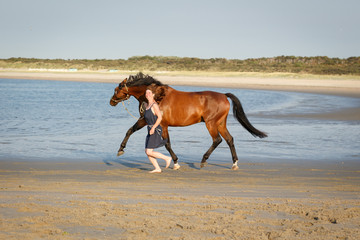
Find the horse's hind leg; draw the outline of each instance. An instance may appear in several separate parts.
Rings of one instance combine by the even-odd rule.
[[[206,164],[207,159],[208,159],[211,154],[222,141],[222,140],[218,132],[217,127],[213,126],[212,124],[206,123],[206,125],[213,140],[213,143],[206,153],[203,156],[200,167],[203,168]]]
[[[226,141],[229,146],[231,153],[233,161],[233,165],[232,168],[233,170],[237,170],[238,169],[237,162],[238,164],[238,159],[236,151],[234,144],[233,138],[226,127],[225,121],[224,123],[219,126],[219,131],[221,135]]]
[[[132,134],[145,126],[146,126],[146,122],[144,118],[142,117],[140,118],[139,118],[137,122],[128,130],[125,137],[122,142],[118,151],[117,157],[123,154],[124,154],[124,150],[128,141],[128,140]]]
[[[163,138],[166,139],[164,138],[168,139],[168,141],[165,145],[165,146],[172,158],[174,163],[174,168],[172,169],[177,170],[181,167],[180,166],[178,163],[178,158],[174,152],[173,151],[171,147],[170,139],[168,131],[168,127],[163,126]]]

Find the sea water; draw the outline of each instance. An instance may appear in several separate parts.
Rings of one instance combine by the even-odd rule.
[[[109,101],[117,84],[36,80],[0,79],[0,159],[45,160],[83,160],[105,162],[111,161],[141,163],[148,161],[144,151],[146,127],[131,135],[123,156],[117,158],[116,153],[126,132],[136,121],[123,107],[121,103],[115,107],[109,106]],[[224,93],[231,92],[239,98],[250,121],[256,128],[267,133],[270,137],[263,139],[254,138],[233,118],[231,110],[228,119],[228,128],[233,137],[240,162],[249,162],[278,160],[285,161],[304,161],[308,160],[335,161],[360,160],[360,121],[347,121],[321,120],[314,118],[297,118],[296,114],[326,113],[347,108],[360,107],[360,100],[355,98],[288,92],[199,87],[172,86],[176,89],[184,91],[197,91],[210,90]],[[180,162],[197,163],[201,161],[203,155],[213,142],[203,122],[189,127],[170,127],[169,131],[173,150],[178,156]],[[224,140],[207,161],[213,163],[231,163],[231,153]],[[136,99],[131,98],[124,104],[133,115],[138,116],[138,103]],[[167,153],[165,147],[160,152]]]

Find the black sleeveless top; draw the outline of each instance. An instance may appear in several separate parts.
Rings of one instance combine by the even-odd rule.
[[[146,148],[152,149],[160,147],[165,145],[167,141],[167,139],[163,139],[162,136],[162,128],[160,125],[156,127],[154,134],[150,135],[150,133],[149,133],[151,129],[156,122],[158,118],[152,111],[151,109],[153,104],[155,104],[154,102],[149,108],[145,110],[144,117],[146,122],[148,126],[148,134],[146,138],[145,147]]]

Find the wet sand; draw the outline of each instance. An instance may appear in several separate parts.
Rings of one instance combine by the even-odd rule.
[[[10,159],[0,159],[0,239],[358,239],[360,233],[360,161],[349,162],[321,161],[283,161],[280,155],[278,160],[261,162],[243,158],[239,163],[239,171],[230,170],[232,164],[208,164],[204,169],[199,169],[199,164],[181,163],[182,167],[177,171],[168,168],[160,174],[148,174],[152,168],[150,163],[136,162],[129,162],[121,158],[117,161],[103,162],[79,161],[75,162],[52,159],[45,161]],[[246,88],[312,92],[359,97],[359,81],[337,83],[329,80],[326,86],[323,80],[311,81],[304,80],[297,83],[281,79],[272,85],[269,79],[259,79],[257,84],[246,84],[246,80],[234,80],[227,78],[188,78],[186,83],[178,77],[161,76],[157,79],[169,84],[180,85],[193,84],[207,86],[239,87]],[[327,119],[346,115],[359,122],[358,108],[321,116]],[[99,78],[96,74],[96,81],[119,82],[118,77],[112,80]],[[77,81],[89,80],[86,75],[79,74]],[[15,76],[24,79],[45,77],[45,75],[25,77]],[[65,80],[47,77],[46,79]],[[139,153],[139,157],[143,158],[143,153]]]
[[[301,163],[277,162],[251,163],[239,163],[240,171],[230,171],[230,165],[210,164],[201,170],[195,165],[182,163],[182,169],[177,171],[170,169],[164,170],[162,174],[149,174],[150,164],[124,164],[120,161],[103,163],[86,162],[22,161],[1,161],[0,178],[0,212],[0,239],[357,239],[360,234],[360,167],[358,162],[334,163],[307,162]]]

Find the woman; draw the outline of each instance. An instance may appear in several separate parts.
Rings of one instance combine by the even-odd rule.
[[[149,103],[145,104],[145,111],[144,116],[148,126],[148,134],[146,138],[145,148],[145,152],[151,162],[155,168],[154,170],[150,171],[150,173],[161,173],[162,171],[156,159],[159,158],[165,160],[167,169],[170,165],[172,158],[165,155],[161,153],[154,151],[154,149],[159,147],[164,146],[168,139],[162,139],[162,129],[160,124],[162,117],[159,106],[154,99],[155,95],[149,86],[146,91],[145,95]]]

